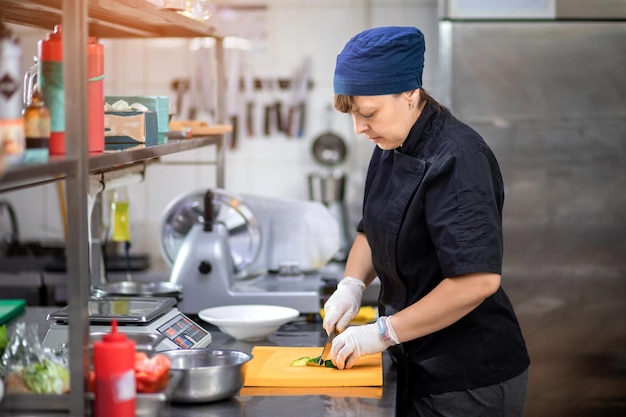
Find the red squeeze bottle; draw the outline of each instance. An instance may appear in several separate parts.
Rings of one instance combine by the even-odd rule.
[[[136,391],[135,373],[134,368],[135,343],[122,333],[117,332],[117,321],[113,320],[111,333],[104,335],[102,339],[94,344],[95,401],[94,417],[135,417]]]

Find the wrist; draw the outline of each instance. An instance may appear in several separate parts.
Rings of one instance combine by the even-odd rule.
[[[342,286],[349,286],[357,288],[361,290],[361,292],[365,291],[366,287],[366,284],[361,280],[357,278],[349,276],[346,276],[340,280],[337,286],[338,288]]]
[[[376,324],[377,330],[379,335],[383,341],[387,346],[392,346],[400,343],[391,324],[390,317],[388,316],[382,316],[377,319]]]

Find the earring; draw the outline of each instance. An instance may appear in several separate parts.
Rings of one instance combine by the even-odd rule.
[[[414,106],[415,105],[411,102],[409,102],[409,107],[411,110]]]

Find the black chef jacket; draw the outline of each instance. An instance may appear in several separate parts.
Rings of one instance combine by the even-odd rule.
[[[372,252],[373,265],[381,282],[379,309],[381,315],[390,315],[420,300],[445,278],[473,272],[501,273],[503,250],[502,232],[503,182],[496,158],[478,133],[457,119],[447,109],[428,103],[402,146],[394,150],[382,150],[376,146],[371,159],[365,185],[363,216],[357,230],[365,233]],[[434,394],[493,385],[521,374],[529,366],[529,358],[519,325],[508,297],[501,288],[470,313],[449,327],[390,349],[399,371],[398,388],[410,395]]]

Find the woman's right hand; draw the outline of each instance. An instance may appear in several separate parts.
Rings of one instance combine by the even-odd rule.
[[[336,291],[331,295],[324,305],[325,317],[324,315],[323,326],[328,335],[335,329],[339,332],[343,331],[357,314],[361,306],[362,296],[366,286],[364,282],[356,278],[350,277],[345,277],[338,283]]]

